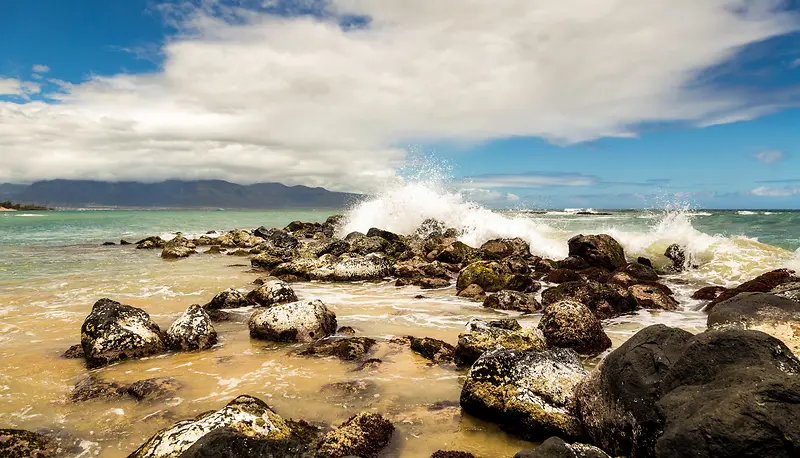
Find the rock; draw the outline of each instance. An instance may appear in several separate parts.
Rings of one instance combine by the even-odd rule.
[[[263,458],[267,457],[296,458],[309,458],[311,454],[310,447],[297,440],[261,440],[250,437],[232,428],[226,427],[213,430],[203,436],[184,452],[180,454],[180,458]]]
[[[547,349],[547,345],[544,336],[538,329],[528,328],[522,328],[516,320],[510,319],[487,322],[481,320],[474,319],[467,323],[466,332],[459,335],[458,343],[454,352],[455,363],[460,366],[470,366],[483,354],[487,351],[500,348],[527,351],[543,351]]]
[[[664,254],[665,257],[672,261],[673,267],[675,270],[679,272],[687,269],[687,259],[686,252],[685,248],[677,244],[671,244],[666,250]]]
[[[220,236],[217,239],[223,248],[253,248],[261,242],[261,238],[255,236],[247,231],[237,229]]]
[[[629,293],[636,301],[641,308],[653,310],[662,310],[673,311],[679,309],[678,302],[673,298],[666,294],[662,289],[654,285],[638,284],[628,288]]]
[[[728,300],[717,304],[708,316],[707,324],[710,329],[733,329],[756,330],[764,332],[782,341],[796,354],[800,354],[800,303],[787,298],[767,293],[741,293]]]
[[[723,292],[728,289],[720,286],[707,286],[699,289],[692,294],[691,298],[697,300],[701,300],[710,301],[715,299]]]
[[[542,279],[542,281],[559,284],[569,282],[578,281],[582,281],[583,277],[576,271],[563,268],[559,268],[551,271],[546,274]]]
[[[556,349],[540,352],[498,349],[483,354],[472,366],[468,373],[462,390],[460,403],[466,413],[497,424],[503,429],[527,440],[540,440],[553,435],[568,438],[574,438],[580,435],[580,425],[574,413],[574,386],[587,375],[575,353],[567,349]]]
[[[179,234],[164,245],[161,255],[162,258],[167,259],[173,259],[184,258],[197,253],[195,245],[183,236]]]
[[[165,352],[165,346],[161,338],[161,330],[143,310],[103,298],[95,303],[90,314],[86,318],[81,329],[81,342],[89,369],[99,367],[118,361],[157,354]]]
[[[116,243],[114,242],[109,241],[107,242],[102,243],[102,246],[116,246]]]
[[[452,362],[455,348],[451,345],[443,341],[436,339],[426,337],[422,338],[411,337],[410,346],[411,350],[419,354],[425,358],[436,363],[445,363]]]
[[[590,266],[605,268],[612,271],[625,265],[626,261],[624,251],[622,247],[615,239],[608,235],[604,234],[598,235],[580,235],[573,237],[568,241],[569,251],[569,256],[582,257]]]
[[[504,259],[501,263],[505,271],[506,271],[512,274],[529,275],[533,272],[527,260],[519,255],[513,255]]]
[[[454,271],[456,272],[460,271],[460,267],[438,261],[435,261],[430,263],[425,263],[419,266],[419,270],[425,275],[430,277],[434,277],[446,279],[450,278],[451,269],[455,267]]]
[[[370,358],[360,364],[357,368],[353,369],[353,373],[354,372],[362,371],[368,369],[374,369],[380,366],[384,362],[380,359],[376,358]]]
[[[0,456],[7,458],[53,458],[57,456],[57,449],[50,439],[40,434],[25,430],[11,429],[0,429]]]
[[[485,292],[496,292],[504,289],[509,279],[509,275],[504,272],[501,265],[497,262],[485,261],[479,261],[466,266],[459,274],[457,284],[458,292],[472,284],[476,284],[482,288]]]
[[[440,251],[436,258],[438,261],[451,264],[461,264],[475,260],[478,256],[478,252],[473,248],[459,241],[455,241]]]
[[[639,263],[628,263],[616,271],[629,274],[630,276],[643,282],[653,282],[658,281],[659,277],[653,268]]]
[[[160,236],[151,236],[136,242],[138,249],[152,249],[163,248],[166,243]]]
[[[639,283],[638,279],[625,272],[614,272],[608,279],[607,283],[618,285],[626,289]]]
[[[233,256],[244,257],[248,256],[251,254],[250,250],[244,249],[238,248],[240,249],[235,249],[227,252],[226,254],[229,256]]]
[[[335,239],[321,245],[319,249],[315,253],[318,257],[322,256],[326,254],[331,254],[335,256],[340,256],[350,250],[350,244],[343,240],[339,239]]]
[[[535,448],[521,451],[514,455],[514,458],[610,458],[607,454],[598,448],[590,445],[582,444],[569,444],[557,437],[551,437]]]
[[[271,247],[280,248],[291,250],[297,248],[300,244],[299,240],[286,230],[271,228],[269,229],[262,226],[254,231],[254,235],[266,241]]]
[[[757,331],[724,330],[705,332],[691,338],[684,347],[680,358],[671,366],[661,382],[659,399],[657,409],[663,419],[662,431],[655,444],[655,457],[662,458],[694,457],[701,458],[766,457],[787,458],[800,456],[800,385],[800,362],[779,340]]]
[[[280,280],[271,280],[247,294],[247,299],[250,303],[265,307],[269,307],[275,305],[296,302],[298,299],[294,291],[288,283]]]
[[[337,334],[350,336],[354,336],[357,333],[355,329],[349,326],[342,326],[344,327],[340,327],[337,331]]]
[[[471,453],[460,451],[450,451],[438,450],[432,454],[430,458],[477,458]]]
[[[611,271],[607,269],[600,267],[589,267],[588,269],[584,269],[578,272],[584,280],[589,281],[593,281],[599,283],[608,283],[611,278]]]
[[[590,267],[589,263],[581,257],[571,256],[557,262],[559,268],[561,269],[572,270],[576,271],[586,269]]]
[[[652,262],[649,258],[643,257],[638,257],[636,262],[640,264],[648,267],[653,268],[653,266]]]
[[[685,331],[655,324],[640,331],[607,356],[589,376],[581,382],[577,390],[577,414],[586,433],[593,443],[613,456],[652,457],[656,437],[662,425],[658,410],[656,406],[662,379],[674,362],[680,357],[683,348],[693,335]]]
[[[486,296],[484,291],[479,285],[475,284],[471,284],[459,291],[458,290],[457,296],[459,297],[471,299],[474,301],[478,301],[483,302]]]
[[[392,262],[385,255],[378,253],[373,253],[360,257],[356,257],[343,260],[333,265],[330,279],[336,281],[351,281],[374,280],[379,280],[391,275],[392,271]]]
[[[82,346],[79,344],[70,346],[62,355],[61,358],[66,359],[81,359],[85,357]]]
[[[221,410],[204,413],[193,419],[182,421],[157,433],[138,448],[129,458],[171,458],[180,456],[196,443],[213,431],[229,428],[253,440],[265,441],[270,440],[291,440],[294,435],[286,421],[270,409],[268,405],[259,399],[248,396],[239,396],[233,400]],[[195,456],[212,456],[207,454],[203,455],[198,455],[195,448]]]
[[[770,292],[773,294],[791,299],[795,301],[800,302],[800,282],[789,282],[780,285],[774,288]]]
[[[415,283],[423,289],[431,289],[444,288],[450,286],[450,280],[442,278],[422,278],[415,282]]]
[[[208,311],[213,310],[229,309],[245,307],[251,305],[247,298],[240,292],[232,288],[228,288],[214,296],[212,300],[203,307]]]
[[[185,312],[171,325],[166,332],[165,342],[170,349],[178,351],[191,351],[208,349],[214,346],[217,342],[217,332],[212,324],[209,316],[200,305],[194,304],[189,306]]]
[[[286,260],[271,253],[261,253],[251,258],[251,266],[254,268],[268,270],[284,262]]]
[[[220,254],[224,253],[224,249],[217,245],[213,246],[212,245],[209,249],[202,253],[207,254]]]
[[[541,284],[534,279],[532,275],[516,274],[511,274],[508,278],[504,289],[520,292],[531,293],[541,289]]]
[[[588,307],[601,319],[606,319],[636,310],[638,306],[636,301],[625,288],[612,284],[602,284],[590,281],[584,282],[567,282],[546,290],[542,294],[542,303],[545,308],[551,304],[565,300],[571,299],[582,303]]]
[[[131,245],[132,243],[124,239],[121,239],[119,243],[121,245]]]
[[[611,341],[604,331],[600,321],[589,308],[579,302],[567,300],[548,305],[547,309],[546,307],[537,328],[542,331],[547,343],[548,347],[569,348],[580,354],[594,356],[611,347]]]
[[[350,252],[362,255],[373,253],[384,253],[390,244],[387,240],[376,236],[371,237],[367,236],[357,237],[350,241]]]
[[[532,295],[515,291],[503,290],[487,296],[483,303],[484,307],[494,309],[520,311],[528,313],[532,313],[541,310],[542,306]]]
[[[151,401],[159,401],[174,397],[178,390],[183,387],[178,381],[173,378],[165,377],[167,378],[153,378],[137,381],[130,385],[126,389],[128,394],[132,396],[140,402]]]
[[[251,337],[275,341],[313,341],[334,334],[337,327],[336,316],[319,299],[309,301],[300,301],[257,310],[251,317],[248,323]]]
[[[361,379],[357,380],[353,380],[330,383],[322,386],[321,392],[337,398],[363,398],[376,395],[378,390],[377,384],[374,381],[365,379]]]
[[[368,237],[380,237],[384,239],[389,242],[395,242],[401,240],[400,236],[392,232],[372,227],[374,228],[369,229],[366,235]]]
[[[783,284],[800,281],[800,277],[796,277],[794,270],[784,269],[777,269],[761,275],[734,288],[721,292],[720,295],[713,300],[706,306],[705,310],[710,312],[715,305],[731,298],[738,294],[745,292],[768,292]]]
[[[194,244],[198,246],[214,246],[218,244],[219,243],[217,239],[215,238],[210,237],[207,235],[203,235],[192,241]]]
[[[318,340],[305,349],[299,354],[307,356],[322,356],[335,357],[346,361],[350,361],[364,358],[377,342],[373,339],[362,337],[351,337],[347,338],[329,338]]]
[[[480,247],[480,252],[482,257],[487,260],[500,260],[513,255],[518,255],[523,257],[530,256],[530,249],[528,243],[519,238],[514,238],[512,239],[496,239],[488,241]]]
[[[93,376],[88,376],[76,384],[69,396],[71,402],[82,402],[97,399],[109,399],[120,398],[128,394],[127,387],[116,383],[104,381]]]
[[[357,456],[361,458],[375,458],[388,444],[394,431],[394,426],[379,414],[369,413],[359,413],[346,421],[340,427],[326,435],[318,447],[317,454],[318,458],[342,458],[350,456]]]

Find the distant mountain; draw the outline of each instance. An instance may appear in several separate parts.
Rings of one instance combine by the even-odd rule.
[[[24,191],[28,186],[24,185],[13,184],[7,183],[0,183],[0,200],[10,200],[14,199]]]
[[[361,196],[356,194],[332,192],[322,188],[312,188],[304,186],[288,186],[277,183],[261,183],[250,185],[240,185],[220,180],[183,181],[173,180],[156,183],[85,181],[81,180],[51,180],[36,182],[30,185],[0,185],[0,191],[7,189],[15,201],[60,207],[138,207],[209,208],[275,209],[326,208],[341,208]]]

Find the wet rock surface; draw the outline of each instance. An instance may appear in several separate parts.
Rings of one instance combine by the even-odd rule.
[[[483,303],[484,307],[501,310],[506,310],[519,311],[531,313],[541,310],[542,306],[533,295],[516,291],[507,290],[503,290],[487,296]]]
[[[451,345],[441,340],[425,337],[422,338],[410,337],[410,346],[411,350],[425,358],[436,363],[445,363],[452,362],[455,348]]]
[[[492,321],[486,321],[473,319],[466,325],[466,332],[460,334],[457,345],[454,351],[454,358],[456,363],[461,366],[470,366],[482,355],[487,351],[500,348],[528,351],[543,351],[547,349],[547,345],[544,336],[537,328],[524,328],[515,320],[511,319]]]
[[[317,450],[317,456],[321,458],[342,458],[350,456],[356,456],[366,458],[375,458],[388,444],[394,431],[394,426],[381,415],[373,413],[359,413],[346,421],[340,427],[326,435],[322,440]]]
[[[600,449],[590,445],[577,443],[570,444],[557,437],[551,437],[535,448],[524,450],[514,455],[514,458],[610,458],[607,454]]]
[[[657,285],[640,284],[629,287],[628,291],[640,308],[652,310],[662,310],[673,311],[679,308],[678,302]]]
[[[217,294],[216,294],[212,300],[203,307],[207,310],[212,310],[229,309],[245,307],[251,305],[250,301],[240,292],[232,288],[229,288]]]
[[[368,355],[373,347],[376,343],[374,339],[362,337],[354,337],[342,338],[332,337],[319,340],[300,352],[300,355],[309,356],[316,356],[335,357],[345,361],[350,361],[362,359]]]
[[[269,307],[275,305],[283,304],[297,301],[298,299],[296,294],[292,287],[286,282],[275,279],[267,282],[252,291],[248,294],[246,299],[251,303],[260,306]]]
[[[334,334],[337,328],[336,315],[318,300],[300,301],[257,310],[251,317],[248,323],[251,337],[276,341],[299,341],[310,342]]]
[[[604,331],[600,321],[589,308],[579,302],[571,301],[562,301],[550,305],[546,308],[538,325],[546,340],[548,347],[571,348],[580,354],[589,355],[596,355],[611,347],[611,341]]]
[[[734,288],[722,292],[706,306],[706,311],[711,311],[716,305],[737,295],[744,292],[769,292],[783,284],[800,281],[800,279],[793,270],[785,269],[778,269],[763,274]]]
[[[173,259],[184,258],[197,253],[195,244],[182,235],[178,234],[172,239],[165,243],[161,255],[162,258],[169,259]]]
[[[601,267],[612,271],[625,265],[626,261],[624,251],[621,245],[611,236],[604,234],[598,235],[579,235],[572,238],[568,241],[569,252],[569,256],[583,258],[590,266],[597,267]]]
[[[610,284],[603,284],[591,281],[582,281],[578,282],[568,282],[546,290],[542,294],[542,303],[545,308],[551,304],[565,300],[572,300],[582,303],[588,307],[601,319],[605,319],[634,311],[638,308],[637,302],[631,295],[628,290],[618,285]]]
[[[56,447],[49,438],[37,433],[29,431],[16,429],[0,429],[0,456],[7,458],[54,458],[64,455],[59,454]]]
[[[732,298],[717,304],[709,314],[707,322],[708,327],[712,329],[731,329],[756,330],[764,332],[782,341],[797,355],[800,350],[800,303],[787,298],[767,293],[740,293]]]
[[[205,350],[214,346],[217,342],[217,333],[211,321],[210,317],[203,309],[200,305],[195,304],[188,307],[186,311],[169,327],[165,334],[165,343],[170,350],[185,351]]]

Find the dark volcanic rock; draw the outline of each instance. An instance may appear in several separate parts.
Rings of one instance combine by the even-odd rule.
[[[334,357],[348,361],[360,359],[365,357],[377,342],[373,339],[362,337],[350,337],[348,338],[330,338],[322,339],[312,344],[300,353],[301,355],[312,356],[325,356]]]
[[[560,268],[551,271],[546,274],[542,279],[542,281],[552,283],[556,283],[558,284],[575,281],[580,281],[584,278],[576,271],[564,268]]]
[[[580,257],[571,256],[557,262],[560,269],[575,270],[582,270],[591,267],[587,261]]]
[[[163,248],[166,243],[160,236],[151,236],[136,242],[138,249],[152,249]]]
[[[456,296],[482,302],[485,300],[486,295],[483,289],[479,285],[475,284],[471,284],[459,291]]]
[[[542,302],[545,309],[548,305],[565,300],[575,300],[582,303],[588,307],[601,319],[605,319],[622,314],[634,311],[638,308],[636,301],[625,288],[612,284],[601,284],[596,282],[588,281],[586,282],[568,282],[546,290],[542,294]]]
[[[0,455],[4,458],[55,458],[58,451],[50,439],[40,434],[25,430],[9,429],[0,429]]]
[[[513,458],[610,458],[607,454],[598,448],[590,445],[582,444],[569,444],[557,437],[551,437],[535,448],[521,451],[516,454]]]
[[[710,301],[715,299],[723,292],[728,289],[720,286],[707,286],[699,289],[692,294],[691,298],[697,300],[703,300]]]
[[[180,458],[311,458],[313,454],[308,444],[304,444],[297,440],[259,440],[241,433],[235,429],[228,427],[213,430],[206,434],[180,455]]]
[[[512,350],[492,350],[481,356],[471,367],[462,390],[460,403],[466,413],[500,425],[503,429],[529,440],[540,440],[553,435],[569,438],[580,437],[580,425],[574,411],[574,387],[586,374],[574,351],[566,349],[555,349],[542,352],[531,352]]]
[[[459,241],[455,241],[440,251],[436,258],[438,261],[451,264],[460,264],[473,261],[478,256],[478,252],[473,248]]]
[[[800,303],[787,298],[767,293],[741,293],[728,300],[717,304],[708,316],[707,324],[710,329],[750,329],[764,332],[783,341],[794,353],[800,352]]]
[[[318,458],[342,458],[350,456],[357,456],[363,458],[375,458],[388,444],[394,431],[394,425],[379,414],[363,412],[351,417],[338,428],[325,436],[318,447],[317,454]]]
[[[677,244],[671,244],[666,250],[664,254],[665,257],[672,261],[674,269],[679,272],[685,270],[687,267],[686,263],[687,259],[686,252],[685,248]]]
[[[334,334],[337,328],[336,315],[318,300],[300,301],[257,310],[251,317],[248,324],[251,337],[275,341],[303,341],[310,342]]]
[[[626,261],[624,251],[620,244],[611,236],[604,234],[599,235],[579,235],[572,238],[568,241],[569,249],[569,256],[583,258],[591,266],[598,267],[602,267],[610,270],[614,270],[625,265]]]
[[[166,349],[161,337],[161,330],[150,318],[145,311],[104,298],[95,303],[90,314],[86,318],[81,329],[81,344],[84,350],[86,361],[89,368],[100,367],[118,361],[162,353]]]
[[[208,314],[203,309],[200,305],[195,304],[189,306],[185,312],[171,325],[166,332],[165,342],[168,347],[173,350],[185,351],[204,350],[213,347],[217,342],[217,333]]]
[[[526,257],[530,256],[530,248],[527,242],[519,238],[511,239],[496,239],[488,241],[480,247],[480,251],[483,258],[487,260],[498,260],[506,258],[510,256],[519,256]]]
[[[487,296],[483,303],[484,307],[501,310],[505,310],[520,311],[528,313],[532,313],[542,309],[541,304],[537,301],[533,295],[509,290],[503,290]]]
[[[581,354],[590,355],[596,355],[611,347],[611,341],[604,331],[599,320],[589,308],[579,302],[571,301],[562,301],[550,305],[546,308],[538,325],[546,340],[548,347],[570,348]]]
[[[651,282],[658,281],[659,277],[652,267],[638,263],[629,263],[617,270],[619,272],[623,272],[628,274],[642,282]]]
[[[770,292],[773,294],[791,299],[797,302],[800,302],[800,281],[796,282],[790,282],[782,284],[774,288]]]
[[[395,242],[401,240],[401,238],[399,235],[392,232],[376,228],[370,228],[365,236],[370,237],[380,237],[384,239],[389,242]]]
[[[79,344],[75,344],[77,345],[73,345],[63,353],[61,357],[65,359],[81,359],[85,357],[82,346]]]
[[[426,338],[428,337],[421,338],[411,337],[411,341],[410,344],[411,350],[436,363],[443,363],[452,362],[455,348],[451,345],[438,339]]]
[[[800,277],[797,276],[793,270],[785,269],[777,269],[761,275],[734,288],[724,291],[706,306],[706,311],[711,311],[715,305],[731,298],[740,293],[747,292],[769,292],[773,289],[785,283],[800,281]]]

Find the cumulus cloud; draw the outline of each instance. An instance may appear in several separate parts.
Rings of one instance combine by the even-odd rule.
[[[460,192],[466,200],[478,203],[496,206],[511,205],[519,203],[520,199],[518,195],[511,193],[507,193],[498,191],[479,188],[463,188]]]
[[[733,58],[743,46],[799,29],[797,17],[779,9],[772,0],[565,0],[470,2],[459,0],[338,0],[298,3],[325,7],[319,14],[284,17],[260,10],[240,10],[212,0],[203,0],[201,8],[188,8],[185,3],[170,11],[171,25],[182,31],[162,46],[163,64],[157,73],[98,76],[80,84],[64,85],[62,94],[48,94],[60,104],[0,102],[0,147],[4,153],[0,181],[26,181],[49,178],[88,178],[103,179],[222,178],[240,182],[275,181],[325,186],[336,190],[371,191],[387,180],[406,156],[399,143],[427,141],[479,141],[516,136],[537,136],[556,142],[578,142],[609,136],[632,136],[638,123],[668,121],[702,123],[764,109],[744,93],[726,91],[697,81],[702,71]],[[342,18],[366,18],[343,28]]]
[[[37,83],[9,78],[4,78],[0,77],[0,95],[10,95],[19,96],[26,98],[33,94],[36,94],[40,92],[40,87]],[[0,120],[4,119],[1,116]]]
[[[46,73],[50,71],[50,67],[46,65],[37,64],[32,66],[32,71],[35,73]]]
[[[767,151],[763,151],[753,155],[754,158],[758,160],[767,164],[772,164],[778,162],[782,160],[786,157],[786,153],[784,151],[776,150],[769,150]]]
[[[789,186],[783,187],[768,187],[762,186],[754,189],[750,192],[753,195],[761,197],[786,197],[800,195],[800,187],[793,187]]]

